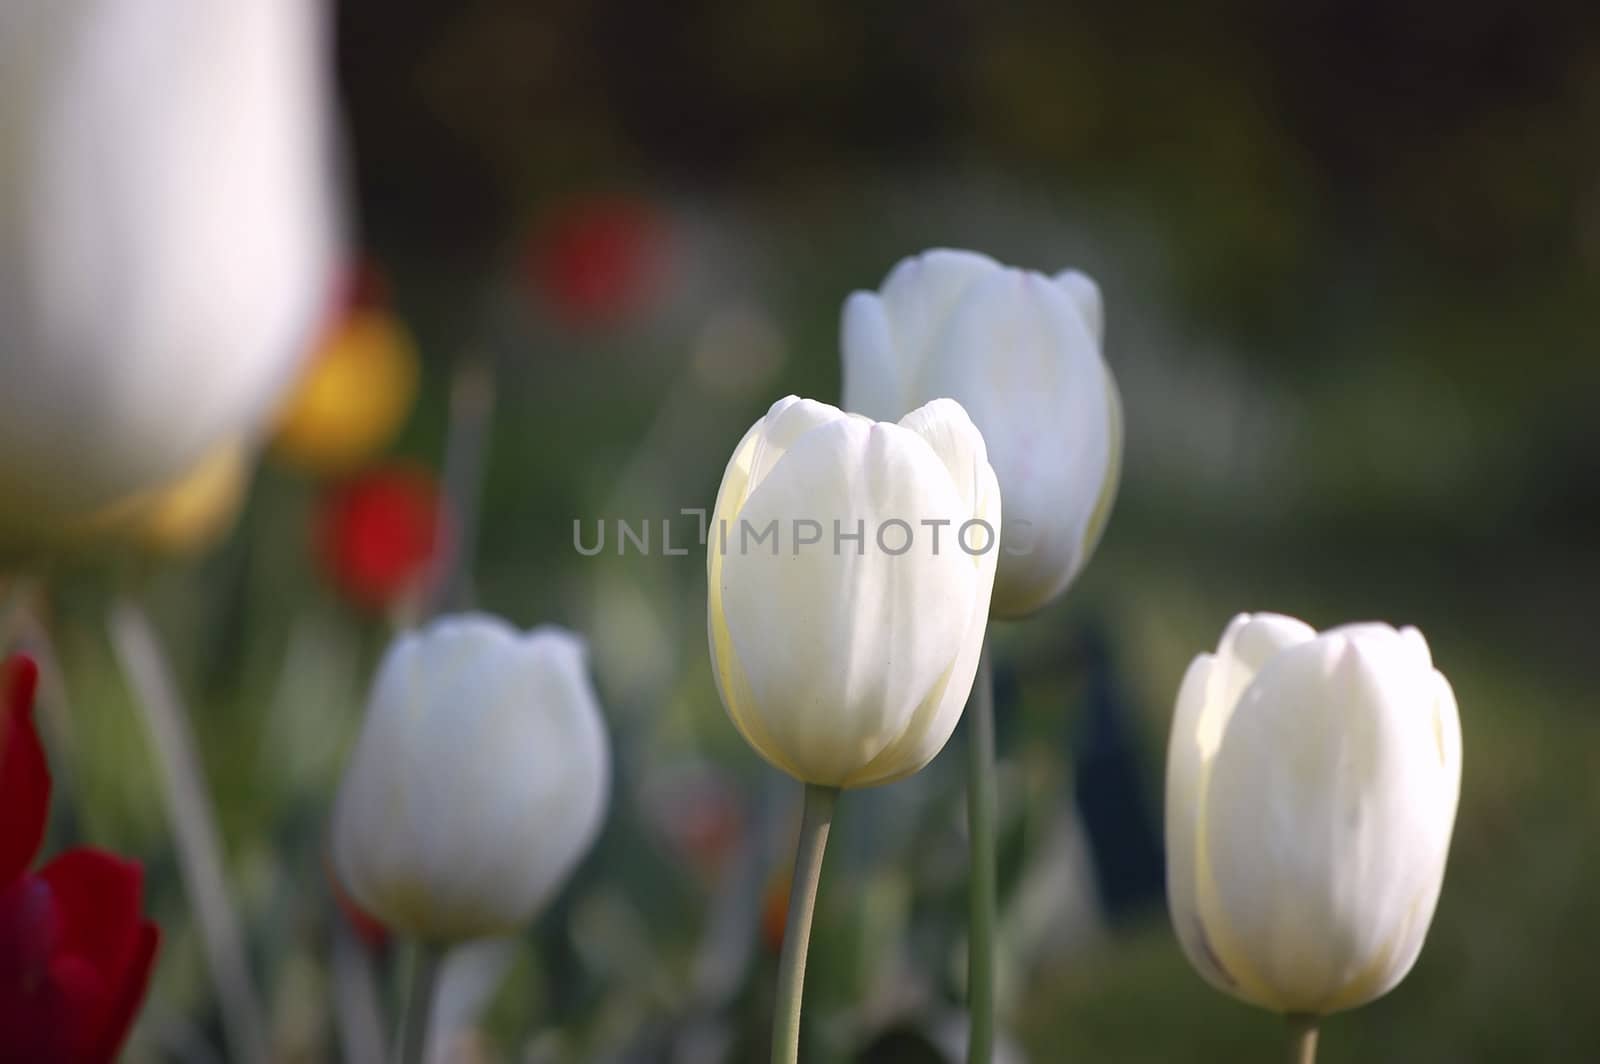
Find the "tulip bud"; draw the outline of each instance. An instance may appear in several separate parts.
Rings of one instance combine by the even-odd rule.
[[[0,5],[0,538],[29,546],[97,509],[173,480],[228,438],[253,434],[292,373],[330,294],[335,234],[322,13],[314,0],[63,0]]]
[[[987,621],[1000,532],[1000,495],[982,437],[956,401],[936,400],[894,423],[876,422],[792,395],[778,402],[745,434],[725,472],[708,541],[709,631],[715,678],[727,713],[746,740],[769,762],[804,782],[837,787],[863,787],[889,782],[919,770],[939,752],[955,727],[973,683]]]
[[[1417,629],[1358,623],[1318,634],[1298,620],[1268,613],[1235,617],[1214,654],[1200,654],[1190,666],[1178,696],[1168,755],[1166,807],[1169,906],[1178,938],[1191,963],[1211,985],[1243,1000],[1276,1012],[1321,1015],[1359,1006],[1391,990],[1408,972],[1420,951],[1441,889],[1460,785],[1461,744],[1456,702],[1450,684],[1433,666],[1426,642]]]
[[[1005,500],[1006,535],[991,604],[995,617],[1017,617],[1039,609],[1065,589],[1093,552],[1107,520],[1119,479],[1122,442],[1121,408],[1115,381],[1101,357],[1103,310],[1097,285],[1085,275],[1071,270],[1053,277],[1003,266],[983,254],[936,249],[897,264],[877,293],[856,292],[845,303],[842,324],[844,406],[873,418],[895,418],[922,403],[944,395],[959,400],[983,434]]]
[[[518,931],[548,901],[591,845],[601,824],[609,790],[608,742],[597,701],[587,676],[581,639],[549,626],[524,633],[486,614],[439,618],[424,629],[399,637],[379,667],[364,726],[336,802],[332,830],[333,859],[340,879],[360,906],[395,931],[429,942],[442,943]]]

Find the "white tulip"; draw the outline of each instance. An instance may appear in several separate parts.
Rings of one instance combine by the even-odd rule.
[[[894,423],[876,422],[792,395],[773,405],[740,442],[724,474],[708,539],[709,632],[716,683],[729,716],[747,741],[772,764],[806,783],[864,788],[917,772],[940,751],[958,722],[976,671],[986,625],[1000,534],[1000,495],[981,435],[955,401],[936,400]],[[752,538],[770,530],[777,537],[760,543]]]
[[[877,293],[858,292],[849,297],[842,315],[844,407],[874,418],[892,419],[935,397],[958,399],[984,435],[1004,498],[1007,530],[992,603],[995,616],[1016,617],[1035,611],[1063,592],[1092,554],[1109,515],[1119,479],[1122,442],[1121,408],[1115,381],[1100,355],[1104,310],[1094,281],[1074,270],[1051,276],[1003,266],[982,254],[937,249],[898,263]]]
[[[0,5],[0,540],[38,539],[72,518],[180,476],[226,439],[251,433],[291,378],[331,296],[337,244],[323,10],[316,0],[16,0]]]
[[[1455,697],[1417,629],[1358,623],[1319,634],[1298,620],[1273,614],[1239,615],[1228,627],[1215,654],[1200,654],[1190,666],[1178,696],[1168,755],[1166,805],[1169,906],[1178,938],[1191,963],[1214,987],[1276,1012],[1319,1015],[1359,1006],[1389,991],[1405,976],[1418,956],[1441,889],[1460,787],[1461,737]]]
[[[586,672],[584,643],[572,633],[547,627],[523,633],[486,614],[445,617],[395,640],[378,671],[360,740],[348,765],[334,812],[331,852],[341,881],[360,905],[391,928],[426,941],[443,942],[515,932],[535,916],[591,846],[601,824],[609,792],[609,751],[603,720]]]

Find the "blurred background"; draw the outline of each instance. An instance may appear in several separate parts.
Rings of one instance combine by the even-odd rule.
[[[63,733],[52,841],[83,840],[141,858],[166,945],[128,1060],[223,1060],[221,1024],[140,721],[105,633],[104,602],[135,588],[166,639],[217,806],[229,878],[281,1061],[341,1060],[334,949],[342,920],[323,869],[326,813],[377,656],[442,550],[471,561],[448,601],[583,631],[616,747],[616,787],[601,844],[523,943],[488,963],[481,1016],[450,1047],[458,1060],[711,1062],[762,1060],[800,787],[759,761],[724,718],[708,668],[696,509],[710,506],[732,446],[772,401],[790,392],[838,402],[840,301],[927,246],[969,247],[1031,269],[1085,269],[1105,293],[1106,355],[1123,391],[1127,438],[1122,490],[1097,556],[1062,603],[997,632],[1002,839],[1002,1022],[1022,1060],[1139,1062],[1265,1059],[1279,1048],[1275,1019],[1215,994],[1182,960],[1161,900],[1160,811],[1166,728],[1181,672],[1239,610],[1288,611],[1320,627],[1365,618],[1419,625],[1459,695],[1465,746],[1464,789],[1445,891],[1422,959],[1394,994],[1326,1025],[1323,1061],[1575,1061],[1600,1059],[1591,968],[1600,933],[1600,727],[1592,646],[1599,524],[1600,23],[1591,4],[1224,3],[1155,17],[1130,5],[684,3],[348,0],[337,8],[337,63],[359,263],[318,356],[372,366],[329,402],[378,442],[328,459],[324,427],[298,439],[290,411],[226,528],[167,549],[103,555],[60,568],[31,613],[53,636],[44,712]],[[939,1061],[961,1026],[966,872],[960,734],[927,772],[890,788],[847,795],[824,875],[806,995],[812,1060]],[[617,551],[616,520],[650,523],[653,549]],[[367,947],[385,1001],[395,952],[375,933]]]

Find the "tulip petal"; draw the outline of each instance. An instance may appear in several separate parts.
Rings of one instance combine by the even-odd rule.
[[[115,1059],[145,998],[160,943],[160,930],[153,922],[145,921],[139,925],[134,950],[114,986],[114,993],[103,1016],[98,1037],[87,1046],[83,1059],[89,1061],[110,1061]]]
[[[715,577],[719,560],[725,551],[729,530],[733,528],[735,535],[737,515],[749,493],[751,471],[755,453],[760,444],[760,437],[765,421],[763,417],[752,425],[737,445],[724,473],[713,508],[707,531],[707,574],[713,589],[717,584]]]
[[[927,442],[946,468],[968,514],[976,514],[980,508],[980,496],[984,487],[984,472],[990,468],[983,437],[959,403],[948,398],[933,400],[901,418],[898,423]],[[956,530],[952,528],[948,539],[953,542]]]
[[[1124,443],[1123,410],[1118,387],[1114,376],[1108,366],[1105,371],[1108,418],[1108,433],[1109,449],[1105,478],[1084,531],[1080,557],[1086,562],[1095,552],[1106,528],[1120,486]]]
[[[35,876],[25,876],[0,889],[0,1046],[5,1050],[0,1059],[51,1061],[60,1058],[59,1035],[65,1024],[57,1006],[59,999],[49,979],[51,957],[60,934],[60,916],[47,886]]]
[[[1232,993],[1237,985],[1208,940],[1198,902],[1197,852],[1199,799],[1210,753],[1203,750],[1198,739],[1201,718],[1207,707],[1207,694],[1217,662],[1212,654],[1201,654],[1191,662],[1179,689],[1168,748],[1165,801],[1165,823],[1167,890],[1171,919],[1181,947],[1195,969],[1216,988]]]
[[[60,955],[51,962],[49,978],[50,1007],[61,1036],[63,1059],[86,1062],[113,1062],[144,998],[160,937],[155,925],[144,921],[135,928],[132,946],[124,965],[114,971],[100,969],[80,956]]]
[[[1430,649],[1425,638],[1415,626],[1408,626],[1398,630],[1401,639],[1411,654],[1421,666],[1429,669],[1433,669],[1433,661]]]
[[[1100,288],[1094,280],[1082,272],[1069,269],[1056,274],[1053,280],[1072,300],[1082,316],[1085,324],[1098,345],[1104,342],[1104,306]]]
[[[769,751],[768,758],[791,775],[798,775],[797,769],[783,759],[779,745],[767,733],[762,719],[744,709],[752,704],[747,678],[728,637],[722,601],[723,565],[726,554],[744,539],[739,517],[749,495],[803,431],[847,415],[833,407],[790,394],[772,405],[742,438],[724,474],[708,531],[708,631],[714,677],[734,725],[755,749]]]
[[[37,878],[48,886],[57,911],[59,931],[51,964],[51,977],[74,1060],[110,1060],[121,1043],[142,1000],[157,941],[155,926],[140,917],[143,877],[139,864],[96,849],[81,848],[63,853],[44,867]]]
[[[1407,909],[1398,930],[1393,934],[1379,963],[1373,963],[1363,977],[1352,981],[1331,1003],[1328,1012],[1357,1006],[1387,993],[1409,972],[1419,955],[1443,886],[1444,857],[1447,853],[1459,796],[1461,761],[1461,741],[1458,711],[1453,689],[1445,677],[1436,671],[1432,673],[1434,695],[1430,713],[1439,757],[1439,803],[1432,826],[1439,855],[1437,874],[1427,878]],[[1401,636],[1417,630],[1405,629]]]
[[[26,656],[15,655],[0,665],[0,889],[20,878],[39,850],[46,826],[51,786],[47,762],[33,721],[33,705],[38,675],[37,665]]]
[[[951,249],[934,249],[898,262],[879,290],[900,362],[902,382],[919,380],[935,341],[971,287],[1000,267],[994,259],[980,253]]]
[[[843,377],[842,404],[845,409],[879,420],[894,420],[906,404],[899,355],[881,299],[874,293],[855,292],[845,301],[841,321],[841,344]]]
[[[828,404],[791,395],[774,404],[762,421],[762,430],[756,438],[756,445],[751,457],[746,499],[755,491],[789,450],[801,437],[814,428],[843,418],[854,417]]]
[[[766,731],[761,717],[752,711],[753,700],[747,679],[734,651],[728,630],[722,599],[724,561],[731,544],[738,544],[741,534],[738,518],[749,492],[751,470],[755,454],[760,447],[766,419],[762,418],[755,423],[738,444],[724,474],[708,529],[707,560],[708,600],[707,623],[712,671],[722,700],[735,727],[756,750],[763,751],[782,771],[798,776],[798,769],[785,759],[780,748]]]
[[[1281,651],[1316,638],[1317,633],[1308,625],[1292,617],[1270,613],[1238,614],[1225,629],[1216,654],[1218,665],[1213,671],[1206,702],[1210,710],[1199,723],[1198,737],[1209,758],[1221,742],[1223,731],[1242,694],[1269,660]]]
[[[875,786],[901,779],[927,764],[944,747],[960,718],[969,699],[983,648],[999,551],[997,542],[974,557],[978,593],[955,661],[914,715],[901,737],[885,748],[878,757],[857,772],[850,784],[857,787]],[[972,517],[994,529],[997,537],[1002,530],[1001,495],[993,468],[985,461],[979,464]]]
[[[758,711],[748,678],[734,648],[722,603],[722,584],[720,567],[708,593],[708,626],[710,630],[711,663],[719,693],[732,723],[746,742],[779,769],[798,779],[806,779],[801,767],[790,758],[784,748],[767,728],[765,715]]]
[[[1215,986],[1250,1000],[1259,1000],[1269,993],[1248,952],[1240,946],[1225,913],[1218,910],[1204,815],[1215,758],[1241,694],[1264,664],[1280,651],[1316,638],[1312,627],[1287,616],[1263,613],[1236,615],[1225,630],[1215,655],[1201,655],[1192,665],[1181,689],[1169,749],[1168,790],[1169,891],[1174,922],[1191,963]]]
[[[143,871],[139,864],[104,851],[80,847],[57,856],[41,870],[38,877],[47,883],[62,915],[59,952],[86,961],[97,973],[116,974],[126,968],[134,952],[140,932],[143,891]]]

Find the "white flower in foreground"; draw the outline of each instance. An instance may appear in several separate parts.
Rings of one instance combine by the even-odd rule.
[[[992,601],[994,616],[1015,617],[1035,611],[1063,592],[1091,555],[1107,521],[1119,480],[1123,422],[1116,384],[1101,356],[1103,310],[1098,286],[1081,272],[1067,271],[1054,276],[1003,266],[987,256],[967,251],[935,250],[899,262],[877,293],[857,292],[848,298],[842,314],[844,407],[877,419],[895,419],[928,400],[948,396],[959,401],[982,432],[1003,493],[1007,530]]]
[[[1253,1004],[1282,1013],[1321,1015],[1358,1006],[1385,994],[1405,976],[1418,956],[1441,889],[1460,787],[1461,741],[1456,699],[1417,629],[1357,623],[1318,634],[1300,621],[1270,613],[1235,617],[1214,654],[1200,654],[1190,666],[1178,697],[1168,756],[1166,806],[1169,905],[1177,935],[1190,962],[1213,986]]]
[[[0,6],[0,541],[37,542],[79,516],[181,476],[225,440],[253,432],[291,379],[331,297],[337,238],[330,138],[331,98],[321,3],[311,0],[20,0]]]
[[[985,630],[1001,530],[999,490],[981,436],[956,401],[931,402],[895,423],[876,422],[792,395],[773,405],[740,442],[727,468],[716,503],[708,546],[709,630],[714,672],[723,703],[740,733],[769,762],[806,783],[857,788],[888,782],[919,770],[940,751],[957,723],[974,679]],[[777,539],[754,539],[771,528]]]
[[[523,633],[486,614],[444,617],[395,641],[379,668],[361,736],[345,774],[333,817],[332,854],[339,877],[358,904],[392,929],[425,941],[444,942],[514,932],[534,917],[590,847],[601,825],[609,791],[609,749],[603,720],[586,671],[584,645],[576,635],[550,626]]]

